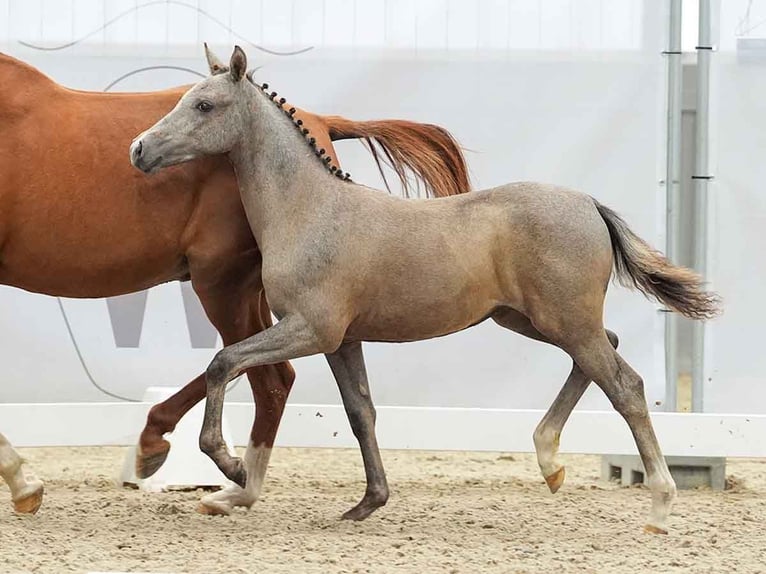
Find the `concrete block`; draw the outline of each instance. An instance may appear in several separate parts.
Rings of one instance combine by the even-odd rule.
[[[722,457],[665,457],[670,471],[678,489],[691,489],[701,487],[709,487],[714,490],[725,490],[725,467],[726,459]],[[603,455],[602,460],[602,470],[601,474],[603,479],[619,481],[624,486],[645,483],[646,479],[644,467],[639,456],[635,455]]]

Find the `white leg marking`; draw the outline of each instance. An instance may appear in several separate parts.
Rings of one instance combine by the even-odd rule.
[[[542,424],[536,430],[533,437],[535,447],[539,466],[544,477],[547,477],[558,471],[562,466],[557,460],[559,436],[557,432],[546,425]]]
[[[234,507],[239,506],[249,508],[257,501],[261,491],[272,449],[268,447],[260,446],[256,447],[249,443],[244,456],[245,467],[247,472],[247,483],[244,489],[236,485],[229,486],[217,492],[207,495],[201,499],[201,503],[209,513],[230,515]]]
[[[647,530],[656,533],[667,533],[668,529],[667,522],[673,503],[676,497],[677,491],[675,483],[663,457],[659,455],[654,472],[648,474],[647,479],[647,485],[651,491],[652,499],[652,504],[649,521],[647,525]]]
[[[42,497],[43,483],[34,476],[25,477],[22,468],[23,461],[4,435],[0,434],[0,475],[10,487],[12,501],[17,504],[17,510],[28,512],[36,512]],[[28,505],[23,502],[31,497],[38,499],[37,503],[30,501]]]

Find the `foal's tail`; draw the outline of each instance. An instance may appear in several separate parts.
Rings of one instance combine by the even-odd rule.
[[[413,185],[408,176],[409,171],[424,183],[427,195],[438,197],[461,194],[471,190],[466,162],[459,145],[451,134],[442,127],[403,120],[354,121],[338,116],[323,116],[332,141],[347,139],[362,139],[369,149],[388,188],[388,183],[383,172],[381,162],[386,161],[393,169],[401,183],[405,195],[409,196],[413,191]],[[381,151],[385,159],[381,158]]]
[[[689,269],[674,265],[661,253],[653,248],[631,231],[626,222],[613,211],[594,200],[595,206],[606,224],[610,235],[614,255],[616,276],[620,283],[629,287],[634,287],[647,296],[653,296],[673,310],[692,319],[710,319],[720,314],[721,300],[716,293],[704,290],[703,280],[698,274]]]

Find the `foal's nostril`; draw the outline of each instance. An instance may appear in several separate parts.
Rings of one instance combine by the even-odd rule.
[[[140,157],[142,154],[142,141],[139,141],[136,146],[135,149],[135,155],[136,157]]]

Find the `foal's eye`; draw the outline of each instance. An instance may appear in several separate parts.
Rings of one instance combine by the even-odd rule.
[[[214,108],[213,104],[208,101],[201,101],[195,106],[199,111],[204,112],[209,112]]]

